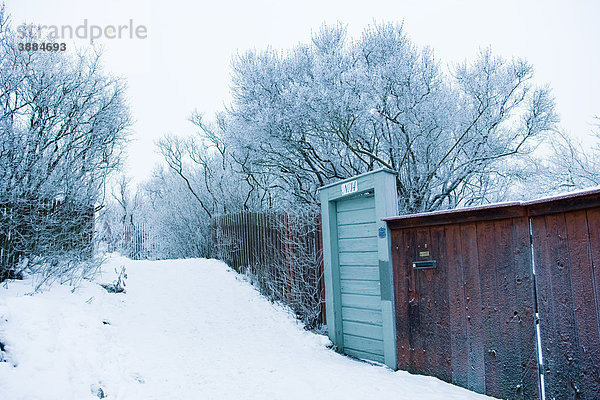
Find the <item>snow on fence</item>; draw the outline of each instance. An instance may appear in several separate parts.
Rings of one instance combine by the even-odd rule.
[[[275,301],[281,301],[290,306],[308,327],[315,328],[324,323],[324,294],[320,216],[295,216],[284,214],[246,212],[212,218],[211,225],[215,252],[214,256],[224,261],[238,272],[248,274],[264,295]]]

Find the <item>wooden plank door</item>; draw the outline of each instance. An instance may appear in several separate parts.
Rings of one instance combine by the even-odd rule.
[[[338,200],[336,205],[340,277],[343,348],[345,353],[356,357],[380,362],[384,362],[384,353],[381,300],[380,277],[377,242],[376,216],[374,195],[370,193],[351,198]]]

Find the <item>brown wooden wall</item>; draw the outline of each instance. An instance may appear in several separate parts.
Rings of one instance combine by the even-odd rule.
[[[600,258],[600,208],[583,210],[547,215],[533,216],[531,220],[532,224],[535,263],[538,292],[538,301],[546,394],[546,398],[567,399],[577,398],[600,399],[600,316],[599,312]]]
[[[392,231],[393,260],[395,267],[398,345],[398,367],[416,373],[431,375],[478,392],[506,398],[537,398],[538,384],[533,297],[533,285],[530,268],[529,233],[527,218],[513,218],[500,220],[396,230]],[[438,263],[435,269],[413,269],[412,261],[433,259]],[[422,251],[429,251],[430,257],[418,257]]]
[[[600,191],[588,193],[528,203],[516,203],[462,210],[386,218],[392,231],[398,360],[398,368],[421,374],[431,375],[481,393],[508,399],[540,399],[536,332],[536,306],[539,313],[546,399],[600,399],[600,317],[599,313],[600,255]],[[413,261],[436,260],[436,269],[413,269]]]

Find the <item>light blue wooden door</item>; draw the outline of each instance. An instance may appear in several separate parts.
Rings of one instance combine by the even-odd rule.
[[[373,193],[368,193],[350,198],[344,198],[336,201],[336,205],[339,275],[340,280],[343,347],[345,353],[357,357],[376,361],[384,362],[384,353],[379,262],[378,256],[375,199]]]

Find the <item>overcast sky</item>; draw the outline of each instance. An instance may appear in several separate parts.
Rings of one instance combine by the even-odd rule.
[[[474,0],[464,1],[439,0],[431,1],[333,1],[319,0],[289,2],[277,1],[198,1],[170,0],[166,1],[82,0],[6,0],[14,27],[23,22],[50,25],[81,25],[86,18],[89,23],[104,26],[130,24],[147,26],[147,39],[106,39],[98,41],[104,46],[106,71],[128,79],[130,104],[135,122],[133,136],[128,151],[127,172],[139,182],[149,176],[154,165],[160,158],[155,152],[154,141],[167,132],[182,135],[193,133],[195,128],[186,120],[195,108],[209,117],[229,101],[230,60],[234,53],[248,49],[271,47],[284,49],[309,40],[312,32],[324,23],[345,22],[351,36],[358,37],[365,26],[375,21],[403,22],[406,32],[416,45],[432,47],[438,60],[447,65],[474,58],[479,48],[490,46],[496,54],[506,57],[524,57],[536,68],[536,82],[549,84],[553,90],[564,129],[582,138],[589,133],[593,115],[600,115],[600,0],[493,1]],[[86,40],[78,40],[74,45],[85,46]]]

